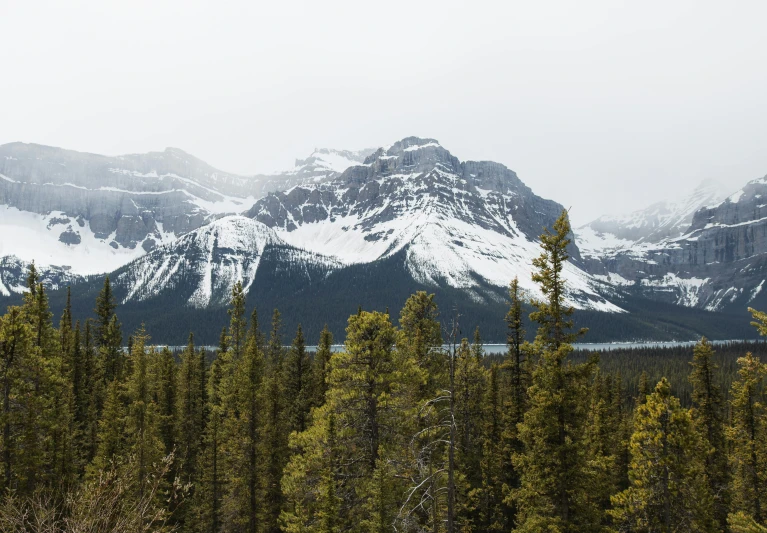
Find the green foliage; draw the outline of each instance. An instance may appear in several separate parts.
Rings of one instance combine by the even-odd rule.
[[[763,526],[767,517],[767,414],[763,400],[763,387],[767,369],[761,361],[750,353],[738,360],[740,367],[737,380],[733,383],[731,393],[731,425],[727,431],[730,444],[730,466],[732,474],[732,502],[731,511],[744,513]]]
[[[545,231],[534,277],[543,297],[533,301],[536,339],[527,343],[524,298],[517,279],[512,282],[506,324],[508,351],[500,357],[485,354],[479,329],[472,322],[473,342],[461,338],[458,311],[441,327],[434,293],[417,292],[404,300],[397,329],[387,313],[358,311],[349,317],[343,351],[333,354],[331,328],[324,328],[314,357],[305,349],[304,328],[299,326],[290,348],[283,348],[281,314],[275,309],[267,339],[260,331],[255,309],[247,320],[248,301],[241,283],[233,286],[228,327],[223,328],[215,354],[195,347],[193,335],[179,353],[151,347],[143,327],[131,334],[125,351],[113,288],[107,279],[99,290],[94,319],[75,320],[77,292],[70,292],[55,329],[46,291],[32,266],[22,305],[9,307],[0,318],[0,387],[4,390],[0,415],[0,486],[0,530],[23,531],[49,526],[58,531],[319,532],[385,531],[453,533],[486,532],[697,531],[764,532],[767,497],[767,412],[764,402],[766,368],[757,355],[767,353],[766,343],[713,345],[704,339],[694,347],[625,349],[594,354],[572,351],[573,325],[563,274],[570,232],[565,212],[550,232]],[[767,333],[767,315],[753,311],[755,326]],[[664,375],[676,379],[674,389]]]
[[[569,359],[576,334],[570,332],[572,308],[565,305],[566,288],[561,272],[568,257],[566,249],[570,230],[567,213],[563,212],[555,224],[553,234],[546,230],[541,237],[543,253],[533,261],[536,268],[533,278],[539,285],[545,299],[532,301],[535,310],[530,317],[540,325],[532,349],[537,361],[527,393],[530,406],[518,428],[518,437],[524,449],[514,454],[514,464],[520,474],[520,487],[512,492],[512,498],[519,508],[517,520],[519,532],[545,530],[571,532],[597,530],[601,520],[600,510],[594,500],[594,472],[589,466],[590,453],[585,434],[590,379],[595,369],[595,361],[575,365]]]
[[[705,477],[705,460],[707,451],[695,429],[690,412],[680,406],[678,399],[672,396],[669,383],[664,379],[659,382],[654,391],[637,410],[631,442],[630,487],[612,498],[614,509],[610,511],[619,531],[656,532],[670,533],[676,531],[716,531],[711,491]]]

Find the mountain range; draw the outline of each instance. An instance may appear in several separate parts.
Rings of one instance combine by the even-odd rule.
[[[562,213],[562,204],[537,196],[512,170],[491,161],[461,161],[434,139],[407,137],[386,147],[357,151],[318,149],[289,170],[268,175],[241,176],[221,171],[180,150],[110,157],[18,142],[0,146],[0,300],[17,301],[24,289],[25,270],[34,259],[55,305],[62,305],[63,288],[72,285],[76,308],[85,316],[105,275],[110,275],[128,329],[144,321],[158,342],[179,342],[190,328],[211,344],[216,340],[232,285],[242,280],[251,302],[264,312],[278,306],[289,326],[302,321],[312,336],[327,322],[338,335],[357,305],[398,309],[408,294],[421,289],[436,293],[444,315],[460,312],[468,326],[480,325],[488,339],[502,341],[507,284],[516,276],[528,296],[540,295],[531,280],[532,261],[539,253],[539,235]],[[578,320],[593,329],[590,340],[609,340],[690,338],[705,333],[710,337],[731,338],[748,335],[745,306],[761,306],[764,295],[767,213],[759,199],[767,196],[767,178],[752,181],[736,193],[709,181],[676,203],[664,200],[644,210],[619,217],[601,217],[574,231],[566,273],[569,303],[580,310]]]

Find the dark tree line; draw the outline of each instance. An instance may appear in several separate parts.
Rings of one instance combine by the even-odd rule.
[[[587,355],[575,353],[572,344],[586,332],[575,328],[562,271],[567,259],[569,225],[565,212],[551,229],[544,232],[533,278],[540,290],[532,299],[512,280],[506,317],[508,352],[499,358],[484,355],[480,330],[463,339],[459,310],[439,313],[434,296],[421,291],[408,298],[395,323],[389,312],[361,310],[349,317],[343,352],[331,353],[332,335],[325,328],[313,356],[308,353],[301,325],[287,348],[279,311],[265,327],[255,309],[248,311],[242,284],[233,286],[228,320],[212,362],[190,333],[187,348],[177,354],[153,347],[143,327],[127,338],[127,349],[108,278],[88,321],[74,321],[68,304],[55,328],[44,288],[32,266],[23,305],[10,307],[0,319],[0,377],[2,389],[0,531],[136,532],[141,531],[235,532],[585,532],[766,532],[767,519],[767,413],[764,402],[765,364],[739,344],[715,348],[703,338],[692,351],[640,350]],[[767,315],[753,311],[755,327],[767,334]]]

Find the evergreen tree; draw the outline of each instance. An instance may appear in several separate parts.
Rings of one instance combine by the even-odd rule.
[[[520,441],[524,444],[524,451],[514,455],[514,462],[520,473],[520,487],[511,494],[519,506],[518,521],[520,532],[549,530],[567,532],[596,531],[601,520],[600,511],[592,498],[593,473],[588,466],[589,452],[584,434],[589,381],[594,369],[594,362],[574,364],[568,360],[576,334],[571,333],[573,309],[565,304],[565,286],[562,271],[567,260],[570,228],[565,210],[554,224],[554,234],[546,230],[541,237],[542,255],[534,260],[533,280],[538,283],[545,299],[531,301],[535,309],[530,318],[540,324],[533,348],[539,361],[532,375],[532,384],[528,390],[530,406],[518,428]]]
[[[149,337],[142,326],[134,337],[129,366],[130,370],[125,386],[125,390],[128,409],[125,421],[127,450],[135,459],[135,474],[138,480],[137,496],[141,497],[148,486],[149,481],[147,473],[153,470],[153,466],[159,464],[165,454],[162,431],[162,419],[158,404],[154,401],[153,388],[150,373],[158,357],[156,350],[151,346],[147,351],[146,344]]]
[[[122,394],[122,385],[117,381],[110,381],[107,387],[102,416],[99,420],[96,441],[97,446],[92,467],[90,471],[91,477],[98,477],[99,473],[108,469],[114,460],[123,457],[126,451],[125,416],[125,409]]]
[[[0,354],[2,365],[3,409],[2,414],[2,432],[0,445],[3,463],[3,489],[14,490],[24,489],[21,468],[23,449],[21,436],[27,417],[25,399],[34,392],[31,373],[34,367],[31,360],[37,356],[33,333],[21,307],[9,307],[7,313],[0,318]]]
[[[262,431],[263,438],[261,454],[265,461],[264,478],[264,502],[262,528],[267,533],[278,533],[280,528],[280,516],[283,506],[283,495],[281,489],[281,482],[283,471],[288,460],[288,434],[284,418],[286,398],[284,392],[283,357],[282,335],[281,330],[282,325],[280,311],[274,309],[267,351],[265,376],[263,390],[264,417]]]
[[[208,375],[206,408],[207,422],[203,436],[203,444],[201,452],[201,478],[199,484],[194,493],[192,509],[196,511],[195,516],[187,521],[197,524],[199,530],[214,533],[221,531],[221,505],[224,489],[224,472],[221,445],[223,417],[223,406],[221,401],[220,384],[222,379],[221,356],[227,352],[226,336],[222,335],[222,341],[219,347],[219,358],[213,361]]]
[[[642,405],[646,402],[646,398],[650,393],[648,376],[646,371],[643,371],[640,376],[638,387],[638,395],[635,401],[636,406]]]
[[[693,406],[692,415],[702,439],[709,451],[706,456],[705,469],[710,491],[714,499],[714,515],[721,529],[725,530],[727,526],[727,516],[729,508],[727,454],[723,418],[723,399],[720,389],[716,383],[715,371],[719,368],[713,363],[714,349],[704,336],[695,346],[690,381],[693,387],[692,400]]]
[[[529,370],[526,363],[526,356],[529,348],[525,340],[526,331],[523,326],[522,309],[522,296],[517,277],[510,284],[509,294],[511,302],[506,318],[508,331],[507,336],[507,343],[508,349],[507,356],[504,366],[509,372],[510,392],[509,396],[510,404],[508,426],[516,433],[516,425],[522,422],[527,402],[527,389],[529,385]]]
[[[424,373],[425,381],[419,392],[419,400],[425,400],[433,397],[440,379],[440,373],[444,373],[443,354],[439,352],[442,344],[441,327],[437,319],[439,315],[437,306],[434,300],[434,294],[430,295],[423,291],[419,291],[409,297],[400,313],[400,329],[397,341],[397,348],[399,352],[415,361]]]
[[[261,490],[261,461],[259,445],[262,427],[262,406],[260,397],[264,371],[263,347],[260,338],[257,313],[254,309],[245,337],[241,355],[238,359],[227,360],[234,367],[233,372],[225,372],[221,382],[221,391],[225,417],[222,428],[221,448],[225,459],[224,468],[227,483],[222,502],[222,527],[226,530],[256,531],[262,510],[259,504],[259,494]],[[234,330],[236,313],[232,313],[232,324],[230,331]],[[233,348],[230,355],[235,355]]]
[[[395,496],[399,484],[387,464],[386,458],[393,444],[405,444],[398,437],[402,411],[396,409],[392,398],[397,396],[398,371],[393,348],[397,336],[387,314],[375,312],[361,312],[350,317],[344,352],[332,354],[327,401],[305,432],[295,434],[291,442],[297,453],[292,456],[285,472],[284,484],[287,504],[282,520],[288,531],[323,531],[322,526],[332,519],[336,531],[360,529],[370,531],[391,530],[398,508]],[[329,432],[337,443],[329,457],[327,451]],[[317,506],[314,495],[323,492],[332,494],[332,498],[322,498]],[[333,420],[335,428],[345,428],[331,431],[327,420]],[[333,509],[332,514],[322,510]]]
[[[484,407],[483,420],[481,473],[482,477],[481,485],[477,491],[478,509],[477,531],[498,532],[510,531],[513,521],[512,507],[506,501],[506,492],[510,485],[511,464],[510,460],[510,450],[505,446],[504,431],[505,417],[501,395],[500,368],[496,363],[490,367],[485,398],[481,405]]]
[[[160,437],[163,444],[164,455],[175,453],[177,441],[176,427],[177,375],[177,369],[173,354],[168,347],[163,347],[159,352],[155,354],[156,358],[150,370],[153,390],[152,401],[157,405],[158,423]]]
[[[120,325],[115,314],[116,304],[114,295],[111,288],[109,277],[107,275],[103,287],[96,300],[96,329],[95,334],[96,346],[100,354],[102,371],[105,382],[121,378],[123,362],[122,337]]]
[[[717,531],[713,513],[713,502],[705,474],[705,459],[706,451],[696,430],[689,411],[680,407],[679,400],[671,395],[671,387],[664,377],[657,385],[654,393],[648,396],[646,403],[637,409],[631,441],[631,464],[630,469],[631,487],[613,497],[614,510],[610,511],[620,531],[669,533],[679,531]]]
[[[306,429],[310,406],[310,394],[311,362],[306,351],[302,328],[299,323],[291,348],[286,356],[284,372],[285,380],[284,394],[288,402],[286,413],[286,419],[288,423],[288,433],[295,431],[301,432]]]
[[[178,448],[178,469],[184,482],[196,484],[199,480],[198,473],[200,456],[205,430],[205,399],[203,395],[205,384],[204,368],[200,367],[200,356],[195,350],[194,335],[190,333],[186,349],[181,354],[181,360],[178,375],[178,392],[176,400]]]
[[[765,525],[767,521],[767,437],[767,413],[762,401],[764,380],[767,375],[767,367],[750,353],[738,360],[739,368],[737,380],[733,383],[731,393],[731,426],[727,431],[730,442],[730,458],[732,477],[732,500],[731,511],[744,513],[761,525]]]
[[[333,337],[326,324],[322,330],[316,352],[313,359],[312,372],[312,396],[311,407],[319,407],[325,403],[325,397],[327,389],[328,374],[330,367],[330,361],[332,354]]]

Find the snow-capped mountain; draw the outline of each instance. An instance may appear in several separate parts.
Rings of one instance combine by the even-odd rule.
[[[80,274],[108,272],[140,256],[157,245],[174,239],[205,224],[218,215],[244,210],[255,201],[252,195],[253,180],[220,171],[180,150],[170,148],[162,152],[112,157],[77,152],[33,144],[13,143],[0,146],[0,231],[5,236],[0,243],[0,256],[15,255],[26,261],[36,260],[38,264],[65,266]]]
[[[484,299],[486,286],[504,288],[516,275],[525,289],[536,295],[537,288],[531,281],[532,259],[540,253],[537,239],[544,226],[551,226],[562,210],[561,204],[538,197],[508,168],[493,162],[461,162],[435,140],[409,137],[373,153],[360,165],[351,167],[338,177],[320,183],[299,185],[284,192],[273,193],[258,201],[246,214],[274,230],[281,239],[292,246],[332,257],[344,265],[367,264],[403,253],[407,270],[414,280],[425,285],[445,285],[468,292],[475,299]],[[618,307],[605,300],[594,288],[594,280],[571,262],[566,269],[574,306],[619,312]],[[577,260],[580,254],[574,245],[570,253]]]
[[[8,297],[22,294],[27,291],[27,278],[31,263],[13,256],[0,257],[0,297]],[[39,271],[40,281],[50,290],[58,290],[82,280],[82,277],[75,274],[67,267],[50,267]]]
[[[172,148],[157,152],[110,157],[33,144],[11,143],[0,146],[0,244],[0,258],[12,256],[28,262],[34,260],[44,270],[50,267],[69,267],[73,273],[82,275],[109,272],[143,255],[156,246],[169,243],[223,215],[243,212],[266,193],[306,182],[317,182],[337,176],[347,168],[362,161],[372,150],[355,152],[320,149],[304,160],[297,160],[295,168],[275,174],[246,177],[221,171],[178,149]]]
[[[704,207],[717,204],[725,198],[731,191],[717,181],[707,179],[691,193],[676,201],[663,200],[643,209],[625,215],[613,216],[602,216],[576,230],[576,238],[582,254],[586,257],[595,255],[600,256],[613,250],[626,249],[649,244],[655,244],[684,235],[689,229],[696,212]]]
[[[689,222],[685,221],[663,237],[655,237],[657,230],[649,232],[634,241],[620,238],[627,233],[597,231],[605,227],[602,218],[577,230],[577,237],[583,253],[587,269],[596,277],[617,286],[629,287],[642,295],[687,306],[711,310],[745,309],[746,305],[757,305],[757,298],[763,298],[762,288],[767,277],[767,176],[750,182],[738,191],[724,198],[717,198],[698,189],[686,205],[697,206]]]
[[[339,266],[336,261],[313,253],[287,247],[272,229],[261,223],[246,217],[234,215],[219,219],[180,238],[172,243],[159,246],[143,257],[118,270],[113,277],[115,284],[126,289],[121,303],[145,301],[170,292],[176,300],[181,299],[186,305],[197,308],[204,308],[213,305],[227,305],[235,283],[242,282],[246,293],[250,291],[255,281],[261,259],[267,246],[282,249],[282,258],[286,263],[300,262],[327,272]]]
[[[319,183],[331,180],[344,172],[347,168],[363,163],[366,157],[375,151],[375,149],[367,149],[356,151],[323,148],[314,150],[311,155],[304,159],[296,159],[294,168],[268,175],[260,174],[254,177],[259,181],[259,197],[264,196],[269,193],[286,190],[298,185]]]

